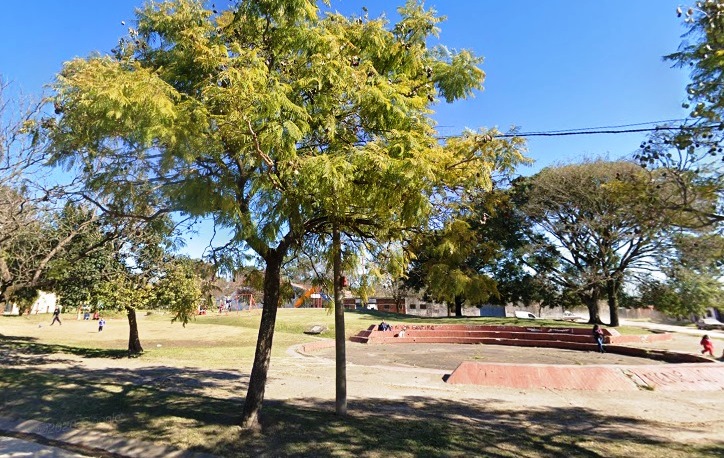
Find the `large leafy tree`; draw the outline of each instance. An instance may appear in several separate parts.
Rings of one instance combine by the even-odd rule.
[[[4,235],[0,255],[0,299],[17,301],[21,309],[30,306],[40,289],[52,289],[54,284],[53,271],[58,264],[79,262],[83,259],[90,256],[105,243],[106,237],[102,233],[99,240],[92,240],[100,223],[97,213],[79,207],[69,202],[58,212],[48,207],[35,207],[28,199],[6,189],[6,196],[14,196],[22,201],[24,207],[6,224],[19,226]]]
[[[30,307],[36,296],[43,275],[51,259],[62,252],[64,248],[82,228],[63,224],[59,215],[47,194],[38,193],[37,185],[42,182],[43,176],[39,167],[45,158],[42,139],[34,128],[41,113],[41,105],[27,100],[22,100],[20,95],[9,97],[11,86],[0,79],[0,303],[12,302],[17,304],[21,310]]]
[[[99,292],[103,287],[109,273],[117,269],[118,250],[120,246],[115,229],[103,224],[102,220],[95,215],[95,209],[68,203],[61,213],[67,225],[79,225],[89,221],[85,230],[77,235],[66,247],[64,251],[50,261],[43,283],[45,287],[57,294],[61,305],[66,309],[88,305],[95,309],[99,308]]]
[[[489,253],[487,258],[479,261],[479,269],[495,280],[498,296],[491,296],[490,302],[494,304],[521,304],[528,306],[536,304],[542,307],[560,306],[566,308],[571,306],[563,289],[549,278],[553,266],[560,264],[553,251],[537,249],[545,245],[543,236],[534,230],[531,220],[520,209],[526,199],[525,187],[502,182],[494,192],[487,193],[477,199],[467,219],[475,226],[479,236],[489,247],[481,253]],[[525,181],[524,177],[513,180],[513,184]]]
[[[606,296],[608,301],[611,325],[618,326],[618,299],[627,274],[633,274],[654,268],[656,255],[667,247],[667,238],[663,236],[672,223],[668,215],[652,203],[668,192],[667,188],[650,182],[650,176],[635,164],[625,161],[611,162],[599,160],[585,163],[546,168],[530,179],[527,200],[523,209],[546,238],[541,240],[540,250],[555,250],[561,264],[549,266],[550,277],[562,287],[575,292],[588,307],[591,322],[600,323],[598,300]]]
[[[464,303],[479,305],[486,302],[503,305],[515,304],[571,307],[570,294],[549,277],[560,264],[555,250],[550,250],[545,237],[534,230],[532,221],[520,209],[526,199],[525,186],[521,186],[522,177],[513,181],[517,186],[507,187],[507,180],[500,178],[495,190],[475,196],[467,206],[457,209],[454,217],[440,230],[417,235],[408,247],[413,256],[405,281],[408,286],[423,291],[430,298],[448,303],[458,316]]]
[[[708,307],[719,307],[724,296],[724,287],[720,281],[724,273],[724,239],[721,235],[708,233],[698,234],[690,232],[677,233],[673,238],[674,242],[671,251],[659,257],[662,275],[646,277],[639,285],[640,301],[646,305],[652,305],[657,309],[672,316],[681,317],[702,316]]]
[[[172,233],[173,225],[168,218],[157,218],[145,225],[134,225],[132,230],[127,229],[117,243],[114,260],[104,277],[103,287],[98,293],[97,300],[101,301],[109,307],[126,312],[129,325],[129,339],[128,350],[130,354],[137,355],[143,352],[138,325],[137,310],[159,305],[159,299],[170,299],[163,304],[174,313],[172,321],[179,320],[185,325],[195,313],[197,304],[193,303],[197,292],[193,285],[188,284],[187,279],[191,274],[191,266],[187,266],[184,260],[175,258],[171,254],[174,248]]]
[[[40,286],[57,294],[64,308],[85,305],[97,310],[121,310],[127,313],[129,324],[129,353],[134,355],[143,352],[136,316],[136,309],[150,306],[165,308],[175,314],[171,321],[179,320],[186,324],[197,309],[200,294],[209,288],[201,273],[208,277],[208,271],[203,263],[171,256],[172,239],[162,236],[171,232],[171,226],[167,218],[155,218],[151,224],[123,224],[100,217],[94,207],[67,202],[60,216],[61,224],[54,230],[63,233],[66,227],[75,227],[76,235],[64,245],[62,250],[51,258],[40,279]],[[51,240],[53,232],[47,232],[44,237]]]
[[[644,168],[661,169],[670,185],[678,189],[677,198],[666,201],[665,209],[679,212],[686,217],[681,223],[688,227],[720,227],[724,220],[724,119],[724,88],[721,84],[724,66],[724,10],[720,1],[699,1],[689,7],[677,8],[678,15],[683,18],[688,30],[684,35],[678,51],[666,56],[665,59],[684,69],[689,70],[690,80],[686,87],[687,98],[682,105],[689,110],[688,120],[680,124],[660,126],[641,146],[635,157]]]
[[[411,268],[407,275],[406,282],[409,287],[424,291],[425,295],[435,301],[448,303],[448,312],[452,311],[458,317],[462,316],[462,308],[465,303],[473,306],[485,304],[491,297],[498,295],[494,280],[483,271],[483,266],[492,259],[497,244],[483,239],[476,225],[457,218],[450,221],[440,230],[422,234],[415,238],[409,248],[414,254],[414,259],[411,264]]]
[[[202,304],[204,299],[204,280],[198,273],[199,264],[185,257],[178,257],[165,263],[163,271],[158,280],[152,285],[153,293],[149,304],[162,309],[170,309],[174,314],[172,321],[180,320],[185,326]]]
[[[348,18],[335,13],[320,17],[316,3],[308,0],[263,0],[238,2],[233,8],[216,13],[194,0],[175,0],[146,6],[137,12],[138,24],[110,55],[69,61],[57,77],[55,103],[59,116],[50,133],[57,162],[84,175],[87,195],[109,195],[105,210],[116,215],[135,215],[147,220],[167,211],[194,217],[207,217],[233,234],[230,241],[213,255],[252,249],[265,264],[264,303],[258,341],[242,421],[245,426],[257,428],[271,352],[282,262],[291,249],[302,244],[306,234],[339,231],[362,231],[380,240],[397,234],[402,228],[417,225],[430,214],[432,194],[445,198],[465,186],[489,186],[491,169],[512,166],[521,158],[515,145],[501,141],[490,149],[487,133],[471,134],[440,144],[430,118],[431,106],[439,95],[449,103],[482,87],[483,75],[477,58],[467,51],[456,53],[426,46],[441,19],[412,0],[400,10],[400,21],[391,27],[384,19]]]

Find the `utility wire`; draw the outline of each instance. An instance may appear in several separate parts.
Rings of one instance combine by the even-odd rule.
[[[597,130],[575,131],[540,132],[498,134],[493,137],[500,138],[525,137],[561,136],[584,135],[607,134],[635,133],[640,132],[670,131],[675,130],[691,130],[695,128],[710,127],[714,127],[719,125],[714,125],[710,126],[686,127],[672,127],[660,126],[649,128],[610,130]]]
[[[563,136],[586,135],[609,134],[617,134],[647,132],[668,131],[686,131],[710,128],[720,128],[721,124],[713,124],[694,126],[658,126],[645,128],[631,129],[619,129],[616,127],[621,127],[654,124],[652,123],[642,123],[618,126],[583,128],[579,129],[531,132],[506,133],[502,133],[492,136],[498,138],[531,137],[548,137]],[[439,138],[443,139],[454,138],[458,136],[444,136]],[[677,122],[682,120],[669,120]]]
[[[571,132],[587,131],[596,130],[606,130],[617,129],[647,125],[660,125],[674,123],[682,123],[686,121],[686,119],[668,119],[670,120],[665,120],[645,122],[626,124],[594,127],[590,127],[570,129],[565,129],[535,132],[530,133],[548,133]]]

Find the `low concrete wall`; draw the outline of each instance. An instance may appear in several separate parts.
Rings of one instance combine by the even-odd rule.
[[[458,384],[471,384],[487,386],[504,386],[521,389],[547,388],[557,390],[624,391],[636,392],[642,389],[673,392],[686,391],[724,391],[724,365],[709,362],[709,364],[684,364],[675,366],[661,365],[639,366],[583,366],[561,365],[517,365],[501,363],[488,363],[465,361],[458,366],[447,379],[447,383]]]
[[[582,351],[596,351],[597,347],[588,328],[499,326],[479,325],[431,325],[394,325],[390,331],[378,331],[374,325],[352,337],[350,341],[373,344],[436,343],[461,344],[483,344],[568,349]],[[710,359],[703,356],[623,346],[622,344],[671,340],[671,334],[620,335],[616,330],[603,328],[607,352],[653,359],[673,363],[696,362],[710,362]]]

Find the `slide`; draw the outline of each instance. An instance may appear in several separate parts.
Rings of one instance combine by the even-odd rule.
[[[311,296],[311,294],[315,292],[316,287],[312,287],[307,290],[295,301],[294,306],[295,308],[299,308],[304,302],[304,300]]]

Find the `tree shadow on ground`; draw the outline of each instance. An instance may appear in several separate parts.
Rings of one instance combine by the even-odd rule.
[[[240,372],[191,368],[158,367],[95,369],[84,367],[9,367],[0,365],[0,415],[43,421],[60,428],[91,429],[232,457],[260,456],[367,457],[385,456],[414,457],[422,456],[555,457],[567,456],[588,457],[635,456],[639,458],[665,456],[687,458],[724,455],[724,441],[690,445],[675,439],[681,426],[640,419],[579,407],[519,409],[514,405],[500,400],[462,402],[413,396],[395,400],[373,398],[350,402],[348,416],[342,418],[334,414],[334,403],[318,399],[266,402],[262,414],[263,433],[255,434],[237,428],[248,378]],[[685,425],[703,433],[710,425]]]
[[[7,336],[0,334],[0,346],[5,354],[13,353],[15,357],[23,357],[32,359],[32,363],[42,364],[46,361],[42,358],[31,358],[34,356],[46,356],[52,354],[71,354],[85,358],[95,358],[116,359],[130,356],[127,350],[77,347],[59,344],[54,344],[40,343],[37,338],[31,337]]]
[[[284,438],[278,442],[266,443],[267,450],[256,450],[281,456],[482,456],[497,458],[508,457],[576,457],[631,456],[632,445],[638,457],[666,457],[720,456],[724,449],[724,441],[699,448],[664,438],[673,436],[677,429],[668,425],[577,407],[553,408],[548,407],[532,410],[520,410],[506,403],[492,399],[486,403],[471,403],[431,399],[427,397],[407,397],[400,400],[374,400],[350,404],[350,415],[343,419],[334,414],[334,404],[311,400],[294,408],[283,402],[267,403],[264,433],[266,438]],[[234,450],[234,440],[224,444],[218,444],[216,449],[225,456]]]

